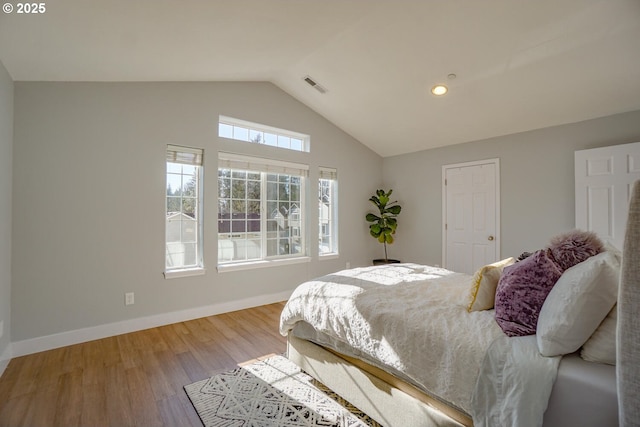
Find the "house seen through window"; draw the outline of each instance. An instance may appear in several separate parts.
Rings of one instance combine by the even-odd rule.
[[[202,246],[202,184],[203,168],[202,164],[203,150],[169,145],[167,149],[166,174],[166,223],[165,238],[166,250],[165,271],[171,271],[203,267]]]
[[[319,255],[330,255],[338,253],[337,213],[337,170],[330,168],[320,168],[319,174],[318,189],[319,221],[318,227],[319,231]]]
[[[299,257],[306,255],[305,224],[305,180],[308,173],[308,167],[304,165],[224,153],[220,153],[218,168],[218,264]]]

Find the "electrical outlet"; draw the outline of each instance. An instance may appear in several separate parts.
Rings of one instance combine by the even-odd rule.
[[[350,262],[346,262],[346,269],[350,269],[351,268],[351,264]]]
[[[134,293],[132,292],[128,293],[125,293],[125,305],[133,305],[135,302]]]
[[[0,337],[1,339],[4,333],[4,322],[2,321],[0,321]]]

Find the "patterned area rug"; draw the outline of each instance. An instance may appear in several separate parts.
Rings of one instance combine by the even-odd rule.
[[[267,359],[244,366],[189,385],[184,387],[204,425],[208,427],[288,427],[305,426],[366,427],[370,426],[381,427],[375,421],[305,373],[292,362],[281,356],[274,356]]]

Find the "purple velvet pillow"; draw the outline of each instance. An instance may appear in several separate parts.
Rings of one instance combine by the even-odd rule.
[[[535,334],[540,311],[547,296],[563,272],[550,256],[548,250],[539,250],[522,261],[505,268],[497,286],[495,301],[495,319],[507,336],[522,336]]]

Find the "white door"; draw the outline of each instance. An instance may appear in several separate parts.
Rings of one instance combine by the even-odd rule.
[[[595,232],[604,240],[609,242],[621,250],[623,245],[631,186],[634,181],[640,179],[640,142],[606,147],[575,151],[575,214],[576,228]]]
[[[499,158],[490,160],[443,166],[443,259],[444,267],[450,270],[471,274],[482,266],[498,260],[500,253],[499,220]]]

